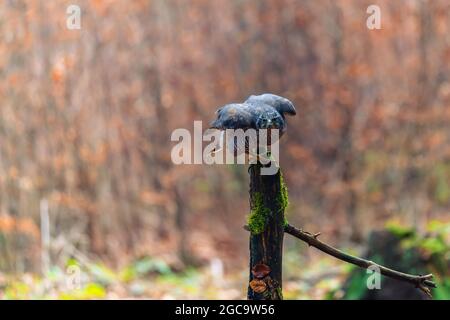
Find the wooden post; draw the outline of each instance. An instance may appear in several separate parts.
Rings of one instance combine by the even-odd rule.
[[[284,227],[286,222],[284,212],[288,202],[287,190],[284,184],[281,171],[273,175],[261,175],[261,164],[250,165],[249,171],[250,177],[250,204],[251,212],[248,219],[248,226],[250,233],[250,271],[248,293],[248,300],[278,300],[282,299],[282,258]]]

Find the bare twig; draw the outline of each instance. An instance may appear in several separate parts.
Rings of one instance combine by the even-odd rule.
[[[291,235],[328,254],[336,258],[366,269],[372,266],[377,267],[380,271],[381,274],[401,281],[408,282],[416,286],[430,297],[431,297],[431,292],[430,288],[435,288],[436,284],[432,281],[433,276],[432,274],[424,275],[413,275],[400,272],[380,265],[374,262],[350,255],[324,243],[316,238],[317,236],[296,228],[288,224],[285,228],[285,232]]]
[[[317,239],[320,233],[312,234],[297,228],[289,224],[285,228],[285,232],[301,240],[325,253],[326,253],[338,259],[366,269],[372,266],[377,267],[380,271],[380,273],[388,277],[413,284],[413,285],[421,290],[431,298],[431,292],[430,288],[436,288],[436,284],[432,280],[433,276],[432,274],[424,275],[413,275],[400,272],[380,265],[374,262],[351,255],[343,252]],[[244,229],[248,230],[248,226],[244,226]]]

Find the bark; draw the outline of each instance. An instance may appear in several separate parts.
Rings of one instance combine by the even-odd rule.
[[[250,242],[250,271],[248,293],[248,300],[277,300],[282,299],[282,254],[284,230],[284,212],[287,194],[282,179],[280,169],[276,175],[260,175],[261,165],[251,165],[249,169],[250,179],[250,203],[251,213],[249,218]],[[270,272],[267,274],[254,274],[255,269],[264,265],[269,267]]]

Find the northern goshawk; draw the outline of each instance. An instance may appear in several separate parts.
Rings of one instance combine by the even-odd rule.
[[[279,138],[286,132],[287,125],[285,115],[296,115],[296,111],[292,102],[285,98],[274,94],[266,93],[259,95],[252,95],[243,103],[234,103],[225,105],[217,110],[217,119],[211,123],[211,128],[220,130],[233,129],[241,129],[245,131],[249,129],[253,129],[257,132],[261,129],[267,129],[268,133],[268,143],[270,146],[270,131],[274,129],[278,129]],[[250,153],[248,139],[244,142],[231,144],[229,150],[235,154],[239,154],[243,152]],[[223,132],[219,144],[219,148],[223,147],[224,135]]]

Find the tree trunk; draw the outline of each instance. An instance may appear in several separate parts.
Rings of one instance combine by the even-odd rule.
[[[280,169],[275,175],[260,175],[261,165],[251,165],[249,169],[250,179],[250,204],[251,212],[249,217],[248,226],[251,233],[250,238],[250,271],[248,293],[248,300],[277,300],[282,299],[282,256],[284,229],[285,222],[284,213],[288,201],[287,196],[287,190],[284,184]]]

